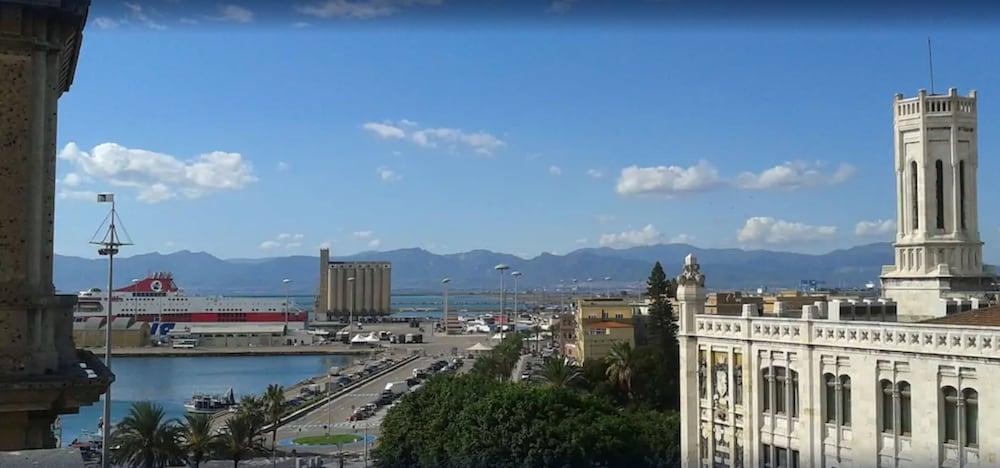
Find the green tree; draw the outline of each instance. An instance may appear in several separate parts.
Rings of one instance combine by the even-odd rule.
[[[257,427],[262,427],[265,421],[264,403],[261,397],[253,394],[245,394],[240,399],[237,408],[237,414],[242,415],[253,421]]]
[[[539,375],[539,379],[547,385],[558,388],[571,388],[577,385],[583,379],[582,374],[579,368],[565,359],[553,357],[546,360]]]
[[[582,392],[550,386],[531,386],[498,381],[471,374],[459,376],[440,376],[430,380],[420,391],[410,394],[389,410],[383,422],[380,442],[373,453],[380,467],[493,467],[634,466],[657,466],[652,462],[664,457],[659,454],[669,448],[669,442],[652,440],[640,419],[658,420],[658,415],[650,412],[622,412],[607,400]],[[656,437],[670,439],[677,445],[680,432],[656,434]]]
[[[165,419],[165,414],[161,406],[147,401],[133,403],[125,418],[115,426],[111,438],[111,458],[113,463],[133,467],[153,468],[165,466],[169,463],[180,458],[181,452],[178,442],[179,428],[174,421]]]
[[[647,296],[650,300],[649,311],[652,333],[659,348],[659,352],[655,353],[656,359],[660,364],[647,371],[647,379],[656,381],[662,389],[656,391],[662,399],[655,405],[673,409],[679,409],[679,382],[680,366],[679,347],[677,339],[677,326],[669,298],[675,296],[676,288],[676,280],[667,280],[660,263],[656,262],[650,274],[647,284]]]
[[[210,455],[216,451],[219,439],[212,432],[211,417],[206,414],[185,414],[185,421],[181,424],[179,433],[180,445],[190,466],[194,468],[198,468],[201,462],[207,460]]]
[[[658,261],[654,264],[647,282],[647,297],[651,299],[654,302],[666,297],[668,292],[668,282],[664,271],[660,262]]]
[[[473,365],[472,372],[482,376],[496,380],[509,380],[520,356],[523,346],[523,336],[519,333],[513,333],[505,337],[503,341],[492,350],[479,357]]]
[[[604,360],[607,364],[606,373],[608,380],[621,389],[625,394],[627,399],[631,400],[633,396],[632,391],[632,382],[635,369],[636,357],[633,348],[629,343],[623,342],[618,342],[611,346],[608,354]]]
[[[238,467],[240,461],[245,460],[266,451],[260,439],[261,427],[261,418],[245,412],[238,412],[227,420],[222,432],[219,436],[219,451],[222,456],[233,461],[233,466]]]
[[[271,450],[272,464],[274,461],[276,446],[276,435],[278,428],[287,406],[283,386],[276,384],[270,384],[265,391],[263,395],[262,402],[264,411],[265,421],[270,427],[272,438]]]

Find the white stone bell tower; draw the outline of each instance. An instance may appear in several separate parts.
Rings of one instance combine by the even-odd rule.
[[[977,97],[975,90],[967,96],[959,96],[953,87],[945,95],[929,95],[922,89],[916,97],[906,98],[897,93],[893,103],[894,124],[895,168],[897,192],[897,231],[894,245],[895,265],[883,267],[881,279],[885,295],[897,302],[899,320],[913,321],[946,315],[945,299],[981,295],[991,280],[982,263],[982,244],[978,232],[977,183],[978,154]]]

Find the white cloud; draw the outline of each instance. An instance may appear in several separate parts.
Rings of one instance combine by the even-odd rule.
[[[272,239],[263,241],[259,246],[260,249],[265,250],[271,250],[280,248],[284,248],[290,250],[298,248],[302,246],[302,241],[305,237],[304,234],[298,233],[279,233]]]
[[[855,227],[855,233],[857,236],[868,237],[884,237],[895,233],[896,228],[896,224],[895,220],[889,219],[884,220],[866,221],[859,221]]]
[[[766,190],[770,189],[787,190],[794,190],[803,188],[841,184],[850,178],[855,172],[855,168],[847,164],[842,164],[833,172],[825,171],[825,164],[818,162],[814,163],[799,161],[791,161],[767,169],[759,173],[743,172],[736,177],[735,183],[737,187],[750,190]]]
[[[333,241],[329,240],[324,240],[326,241],[321,242],[318,247],[321,249],[328,249],[332,248],[333,245]]]
[[[103,16],[94,18],[91,22],[94,26],[100,29],[113,29],[119,27],[119,21],[109,17]]]
[[[175,246],[175,242],[171,240],[168,240],[164,242],[164,246],[170,248]]]
[[[366,130],[374,133],[381,138],[386,139],[400,139],[405,138],[406,134],[404,130],[396,126],[390,124],[374,122],[369,122],[362,125],[362,128]]]
[[[142,149],[130,149],[115,143],[104,143],[96,146],[89,152],[84,152],[75,143],[70,142],[60,152],[58,157],[74,165],[76,170],[89,177],[115,186],[135,189],[138,193],[138,199],[148,203],[154,203],[175,197],[179,193],[188,198],[198,198],[214,192],[240,190],[257,180],[250,163],[244,160],[240,154],[217,151],[202,154],[191,160],[183,161],[173,156]]]
[[[311,24],[308,22],[303,22],[299,21],[301,22],[296,22],[292,23],[292,27],[299,29],[309,27]]]
[[[479,131],[471,132],[455,128],[421,128],[413,121],[404,119],[398,122],[367,122],[362,125],[363,129],[370,132],[383,139],[406,139],[419,146],[426,148],[433,148],[444,147],[454,151],[461,149],[468,149],[480,155],[489,156],[507,144],[503,141],[490,133]]]
[[[744,225],[737,233],[738,242],[749,244],[789,244],[815,242],[833,238],[836,233],[836,226],[825,226],[809,225],[797,222],[791,222],[770,217],[751,217],[745,221]]]
[[[402,175],[401,175],[385,166],[381,166],[376,169],[376,173],[381,181],[390,183],[398,181],[402,179]]]
[[[603,171],[596,169],[590,169],[586,172],[588,176],[594,179],[600,179],[604,177],[604,175]]]
[[[407,7],[425,5],[435,6],[441,4],[443,0],[325,0],[297,6],[296,9],[299,13],[320,18],[335,18],[370,19],[388,16],[395,14]]]
[[[641,229],[624,231],[620,233],[602,234],[598,241],[601,246],[616,247],[624,248],[629,247],[657,244],[663,242],[663,236],[651,223]]]
[[[231,4],[219,6],[220,13],[219,20],[223,21],[239,23],[250,23],[254,21],[254,12],[242,6]]]
[[[374,231],[369,230],[365,230],[363,231],[356,231],[351,234],[355,237],[355,238],[364,240],[365,239],[370,239],[374,235]]]
[[[277,170],[280,172],[284,172],[289,170],[290,169],[290,165],[286,162],[282,161],[279,161],[276,166]]]
[[[560,167],[553,165],[551,165],[548,169],[548,173],[551,175],[556,176],[560,176],[562,175],[562,171]]]
[[[674,166],[639,167],[635,165],[622,169],[617,185],[617,192],[622,195],[662,195],[669,196],[682,193],[705,190],[718,184],[720,180],[717,170],[705,161],[700,161],[697,165],[686,168]]]
[[[97,192],[86,190],[72,190],[60,189],[57,194],[58,198],[62,200],[70,200],[79,201],[96,202]]]
[[[376,248],[380,247],[381,243],[380,239],[373,239],[368,242],[368,247],[373,249]]]
[[[62,180],[62,184],[69,187],[77,187],[81,185],[84,181],[82,177],[78,174],[74,173],[67,173]]]
[[[267,240],[260,243],[259,248],[263,250],[270,250],[275,249],[281,246],[282,245],[278,242],[271,240]]]
[[[579,245],[585,244],[589,241],[588,240],[587,238],[578,238],[580,239],[576,239],[575,243]]]
[[[137,3],[125,2],[122,4],[127,8],[128,12],[127,16],[118,22],[125,24],[125,23],[134,22],[150,29],[159,30],[164,30],[168,28],[152,18],[143,7],[143,6]]]
[[[681,233],[677,235],[670,238],[669,242],[679,244],[690,244],[695,241],[695,237],[690,235]]]

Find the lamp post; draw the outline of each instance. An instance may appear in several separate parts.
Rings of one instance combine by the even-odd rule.
[[[443,286],[444,298],[444,311],[443,315],[444,325],[444,331],[446,335],[449,333],[450,318],[448,304],[448,285],[452,279],[447,277],[443,279],[442,278],[441,282]]]
[[[592,296],[593,295],[592,290],[592,286],[593,278],[587,278],[586,281],[586,292],[588,296]]]
[[[348,291],[350,298],[349,300],[350,304],[349,315],[348,330],[351,331],[353,330],[354,299],[354,289],[355,277],[347,277],[348,285]]]
[[[105,366],[111,371],[112,328],[113,314],[113,256],[118,253],[119,247],[132,244],[125,230],[125,238],[120,237],[116,228],[117,215],[113,193],[102,193],[97,195],[97,203],[111,203],[111,209],[105,220],[108,226],[102,237],[98,238],[102,230],[99,228],[97,233],[89,243],[100,246],[98,253],[102,256],[108,256],[108,282],[105,333]],[[111,393],[112,385],[109,385],[104,397],[102,417],[102,467],[110,468],[109,446],[110,442],[111,414]]]
[[[603,279],[606,283],[606,296],[610,298],[610,282],[612,281],[612,277],[608,276]]]
[[[518,310],[518,278],[523,274],[518,271],[513,271],[511,274],[512,278],[513,276],[514,290],[513,317],[513,321],[516,323],[519,311]],[[516,332],[516,327],[511,329]]]
[[[288,327],[289,315],[289,311],[290,305],[289,301],[288,284],[291,283],[291,279],[286,278],[282,280],[285,296],[285,304],[284,302],[285,309],[284,318],[285,326]]]
[[[504,303],[504,272],[510,268],[508,265],[500,263],[502,264],[497,264],[494,268],[499,272],[500,280],[499,303],[499,316],[506,318],[505,314]],[[504,338],[504,327],[503,323],[500,327],[501,343]]]

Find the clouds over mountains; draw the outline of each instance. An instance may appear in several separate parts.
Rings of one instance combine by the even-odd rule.
[[[641,167],[634,165],[622,169],[616,185],[617,193],[624,196],[672,196],[724,187],[731,187],[741,190],[793,190],[838,185],[847,181],[855,172],[855,167],[844,163],[833,169],[829,168],[825,163],[819,162],[789,161],[755,173],[746,171],[728,179],[721,176],[719,170],[703,159],[691,167],[669,166]]]

